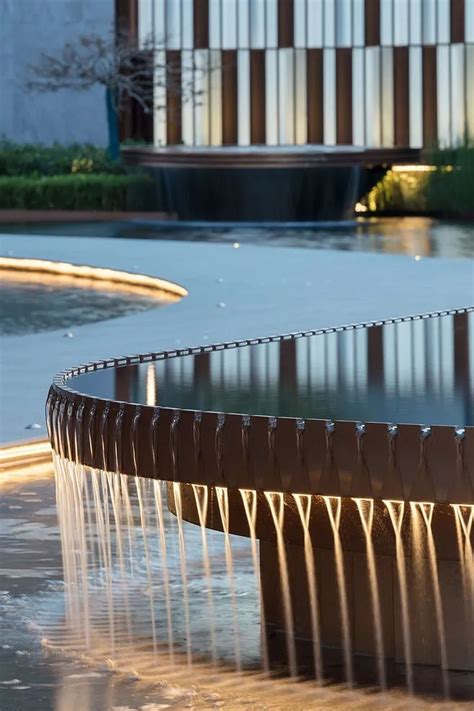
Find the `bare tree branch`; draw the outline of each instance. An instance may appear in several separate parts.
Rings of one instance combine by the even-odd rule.
[[[31,91],[54,92],[66,89],[85,91],[96,85],[102,85],[110,91],[115,110],[119,111],[129,99],[134,99],[146,113],[166,107],[162,97],[179,97],[181,103],[189,101],[198,102],[203,94],[200,79],[217,66],[198,66],[192,53],[187,54],[184,61],[167,60],[164,42],[157,43],[151,37],[139,42],[124,31],[104,37],[96,34],[79,36],[76,41],[67,43],[56,53],[42,53],[37,63],[29,67],[27,86]]]

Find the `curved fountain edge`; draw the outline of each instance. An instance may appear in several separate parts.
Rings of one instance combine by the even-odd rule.
[[[474,307],[468,307],[279,335],[102,360],[62,371],[54,379],[47,399],[47,421],[53,448],[68,459],[100,469],[182,483],[335,496],[467,504],[473,501],[474,427],[382,422],[336,421],[201,411],[185,410],[105,400],[80,393],[69,386],[68,380],[85,373],[115,367],[304,337],[472,312]],[[114,441],[114,430],[120,419],[120,445]],[[127,427],[129,436],[122,436]]]
[[[57,278],[67,278],[81,282],[92,282],[119,289],[126,289],[132,292],[158,293],[174,299],[178,299],[188,295],[188,291],[181,285],[163,278],[148,275],[109,268],[86,265],[80,265],[63,261],[29,258],[4,257],[0,255],[0,271],[15,274],[35,274],[39,276]]]

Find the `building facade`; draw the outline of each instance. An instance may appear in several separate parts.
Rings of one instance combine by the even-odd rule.
[[[160,88],[154,119],[154,144],[160,146],[182,144],[193,146],[306,145],[384,147],[421,147],[435,144],[456,145],[467,135],[474,136],[474,0],[119,0],[135,23],[140,39],[152,35],[161,48],[161,59],[180,67],[183,88],[192,82],[195,92],[190,99]]]

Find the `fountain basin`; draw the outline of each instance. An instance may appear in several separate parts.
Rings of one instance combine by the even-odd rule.
[[[91,467],[171,481],[280,492],[441,503],[470,504],[473,498],[474,418],[470,364],[474,350],[472,335],[473,308],[230,343],[113,359],[72,369],[56,377],[48,396],[47,413],[53,447],[68,458]]]
[[[472,404],[473,308],[452,311],[112,360],[79,367],[57,376],[47,400],[48,429],[57,460],[107,476],[109,472],[168,483],[168,506],[178,519],[183,550],[182,521],[222,531],[228,544],[231,533],[259,540],[258,574],[260,579],[262,642],[269,664],[286,664],[293,676],[310,667],[320,681],[323,667],[332,678],[378,682],[382,688],[403,679],[408,688],[472,698],[474,686],[474,656],[471,633],[474,574],[472,565],[473,523],[474,418]],[[232,569],[230,548],[225,547],[230,578]]]

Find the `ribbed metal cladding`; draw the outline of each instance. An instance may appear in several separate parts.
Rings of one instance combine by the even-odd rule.
[[[337,421],[291,417],[276,417],[160,407],[108,400],[75,391],[74,377],[84,373],[112,369],[118,374],[120,364],[147,363],[199,353],[211,354],[217,350],[246,347],[260,343],[279,342],[291,360],[296,340],[320,332],[310,332],[176,351],[150,354],[92,364],[60,374],[51,387],[47,402],[48,431],[54,450],[63,457],[90,467],[127,474],[191,484],[334,496],[466,504],[473,503],[474,427],[416,424],[394,425],[388,422]],[[465,331],[467,310],[455,312],[454,356],[456,367],[467,368],[465,342],[455,334]],[[376,369],[380,343],[374,342],[369,353]],[[372,328],[375,324],[368,323],[336,329]],[[323,339],[336,330],[328,329],[320,333]],[[436,318],[438,314],[429,314],[422,318]]]
[[[155,144],[211,145],[294,144],[358,145],[370,148],[400,146],[418,148],[435,144],[453,145],[473,134],[474,74],[469,66],[474,48],[474,13],[471,0],[349,0],[328,2],[309,0],[188,0],[139,0],[117,0],[118,15],[127,23],[132,34],[152,34],[165,51],[183,52],[183,61],[200,68],[195,77],[203,75],[202,85],[193,97],[189,92],[168,92],[167,101],[173,104],[170,111],[158,109],[155,124]],[[192,129],[182,130],[173,126],[180,100],[184,124],[193,123]],[[420,124],[408,131],[408,116],[417,116]],[[189,85],[189,76],[183,71],[183,87]]]

